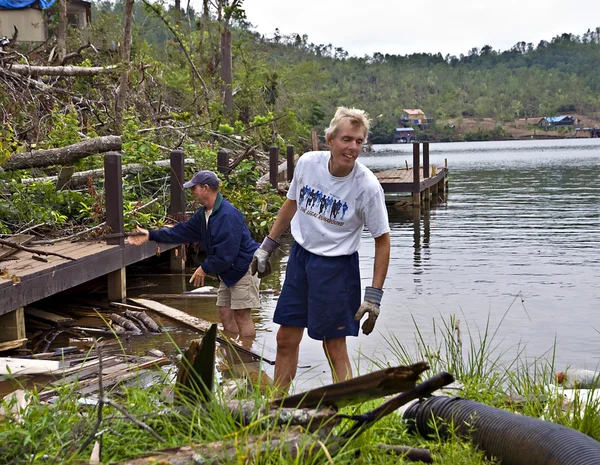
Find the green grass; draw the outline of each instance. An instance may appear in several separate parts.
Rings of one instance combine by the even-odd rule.
[[[379,450],[378,444],[404,445],[431,449],[435,464],[472,465],[496,463],[485,460],[482,453],[466,440],[451,434],[449,438],[439,435],[426,439],[409,434],[400,416],[394,413],[382,419],[361,435],[341,445],[332,441],[337,434],[354,423],[347,419],[329,434],[322,429],[323,436],[302,435],[296,446],[290,449],[277,440],[280,435],[290,435],[294,430],[290,425],[274,426],[274,417],[257,419],[242,427],[223,405],[225,393],[218,386],[212,399],[205,406],[186,404],[189,411],[186,415],[176,413],[164,389],[173,385],[165,373],[164,381],[146,389],[125,387],[104,394],[127,411],[129,418],[111,406],[104,406],[100,424],[95,428],[99,417],[97,406],[79,406],[76,387],[63,388],[52,405],[41,403],[36,392],[29,393],[31,404],[22,414],[22,423],[10,416],[0,419],[0,464],[64,464],[88,462],[94,441],[88,441],[94,431],[101,444],[101,463],[123,462],[154,451],[186,445],[225,442],[236,454],[231,460],[221,462],[234,464],[251,463],[346,464],[351,465],[412,463]],[[507,361],[507,354],[496,340],[498,328],[491,328],[489,322],[481,331],[471,331],[454,316],[434,322],[430,331],[415,326],[416,341],[400,341],[392,335],[386,338],[392,357],[387,360],[362,360],[357,366],[357,375],[379,368],[425,360],[432,366],[426,377],[446,370],[465,386],[457,395],[494,406],[551,421],[574,428],[596,439],[600,439],[600,402],[590,393],[584,391],[569,406],[563,403],[560,391],[550,389],[554,371],[554,347],[537,358],[530,358],[523,347],[517,348],[517,358]],[[266,401],[258,391],[244,386],[237,391],[239,399],[251,398],[257,404],[256,411]],[[343,409],[343,414],[354,414],[370,411],[382,402],[371,401],[362,405]],[[509,394],[523,396],[525,401],[517,405],[506,400]],[[155,431],[155,436],[133,422],[132,417],[144,423]]]

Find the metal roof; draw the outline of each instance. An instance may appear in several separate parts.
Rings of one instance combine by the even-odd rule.
[[[548,117],[544,117],[543,119],[551,123],[556,123],[562,121],[567,118],[571,118],[570,116],[566,115],[562,116],[558,116]]]

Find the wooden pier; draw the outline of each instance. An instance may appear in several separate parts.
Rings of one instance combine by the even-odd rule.
[[[447,160],[444,167],[440,168],[434,165],[430,165],[429,156],[429,142],[423,142],[423,159],[421,165],[420,144],[416,141],[413,145],[413,168],[409,167],[407,162],[406,167],[374,172],[385,192],[387,203],[398,203],[401,194],[410,194],[411,202],[400,202],[404,204],[410,203],[414,208],[426,207],[430,202],[445,198],[445,192],[448,188],[448,173]]]
[[[420,143],[416,142],[413,145],[413,168],[409,167],[407,162],[406,167],[378,171],[374,171],[385,192],[387,204],[408,205],[418,208],[428,206],[430,202],[445,198],[445,193],[448,188],[448,172],[447,159],[444,167],[438,167],[429,163],[429,142],[421,142],[423,149],[423,158],[421,163]],[[264,185],[268,183],[275,189],[281,192],[285,192],[293,176],[294,168],[299,156],[294,154],[294,146],[287,146],[286,161],[280,163],[278,147],[270,147],[270,171],[259,180],[259,185]],[[403,200],[406,194],[410,194],[410,201]],[[420,167],[415,171],[414,166]]]
[[[182,247],[171,244],[158,244],[150,242],[140,246],[125,245],[122,193],[121,154],[112,152],[104,155],[106,218],[106,225],[111,229],[111,237],[105,241],[59,242],[53,244],[25,245],[50,254],[35,254],[30,251],[18,250],[0,262],[0,351],[19,347],[26,342],[24,306],[103,276],[107,279],[109,300],[122,301],[126,298],[126,280],[125,267],[160,253],[171,250],[171,268],[180,271],[184,269],[181,250],[176,254],[174,249]],[[170,215],[177,218],[185,211],[184,174],[184,159],[182,151],[172,151],[171,156],[171,196]],[[4,246],[0,250],[6,255],[11,248]]]

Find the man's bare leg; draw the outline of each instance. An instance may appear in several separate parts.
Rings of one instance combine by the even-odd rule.
[[[256,338],[256,331],[254,322],[251,315],[251,309],[235,309],[237,310],[232,310],[237,328],[238,328],[240,337],[247,338]]]
[[[234,315],[234,311],[228,307],[222,307],[218,307],[220,319],[224,329],[226,331],[234,333],[239,333],[239,329]]]
[[[278,331],[277,336],[277,351],[275,364],[274,381],[275,385],[283,392],[287,392],[292,381],[296,375],[298,362],[299,346],[303,336],[304,328],[287,326],[281,326]]]
[[[353,376],[347,349],[346,338],[336,338],[323,341],[323,346],[325,353],[328,358],[332,371],[333,382],[345,381]]]

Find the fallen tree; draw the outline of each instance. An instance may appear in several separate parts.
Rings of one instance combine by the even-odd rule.
[[[21,64],[13,64],[7,67],[10,70],[20,75],[31,76],[38,76],[42,75],[51,76],[94,76],[100,74],[113,73],[119,68],[115,65],[112,65],[104,67],[91,67],[69,66],[33,66]]]
[[[65,183],[63,187],[68,188],[75,189],[86,186],[88,183],[89,179],[94,179],[103,178],[105,173],[103,168],[90,170],[73,173],[71,178]],[[136,163],[134,164],[122,165],[122,172],[123,176],[131,174],[136,174],[152,167],[152,165],[148,165]],[[21,179],[21,183],[27,185],[38,182],[48,182],[57,183],[59,176],[46,176],[48,177],[25,178]],[[153,162],[153,165],[160,168],[166,168],[170,167],[170,160],[162,160]],[[184,164],[193,164],[195,163],[194,159],[190,158],[185,160]]]
[[[45,167],[52,165],[69,165],[80,159],[99,153],[121,150],[121,136],[112,136],[104,136],[79,142],[65,147],[43,150],[39,150],[12,154],[8,159],[1,167],[5,170],[14,170]]]

